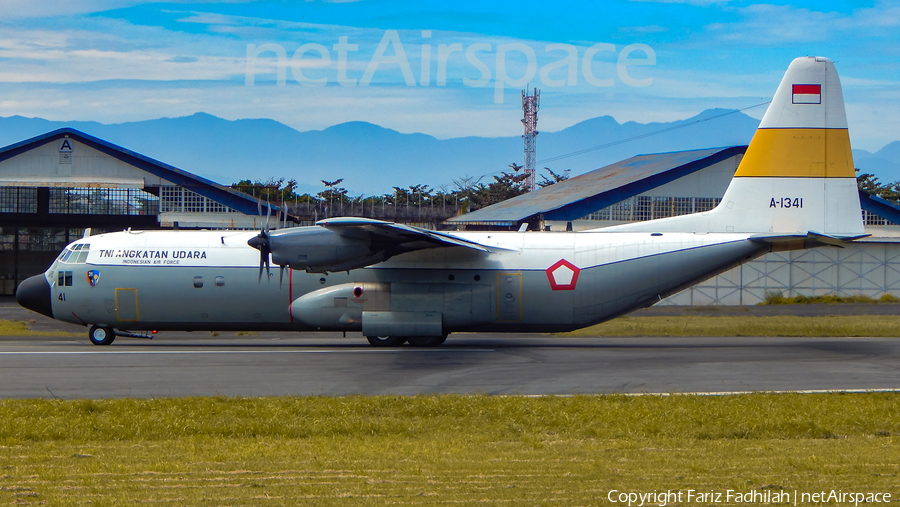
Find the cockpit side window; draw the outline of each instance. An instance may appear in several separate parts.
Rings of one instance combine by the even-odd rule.
[[[68,286],[73,286],[73,271],[61,271],[58,273],[57,286],[63,287]]]

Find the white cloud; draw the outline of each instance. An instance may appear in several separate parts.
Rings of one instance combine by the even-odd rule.
[[[638,34],[661,33],[669,31],[669,28],[658,25],[644,25],[642,26],[629,26],[619,27],[618,30],[620,33],[627,34]]]
[[[47,18],[88,14],[152,3],[158,3],[158,0],[80,0],[76,1],[66,0],[45,0],[41,1],[29,0],[3,0],[0,4],[0,20],[16,20],[34,18]],[[182,3],[195,4],[218,3],[230,3],[234,4],[251,3],[258,0],[166,0],[166,3]]]
[[[895,35],[893,30],[900,25],[900,8],[883,2],[875,7],[855,10],[848,14],[832,11],[823,11],[790,5],[754,4],[744,7],[727,9],[738,14],[742,19],[736,22],[711,23],[705,26],[708,31],[724,41],[753,45],[750,47],[771,46],[795,43],[806,44],[819,41],[832,41],[837,38],[850,45],[861,42],[865,43],[880,35]]]
[[[75,2],[63,0],[44,1],[40,2],[32,0],[4,0],[0,5],[0,19],[9,20],[33,18],[42,18],[77,15],[103,11],[123,7],[128,7],[142,3],[141,0],[126,1],[118,0],[84,0]]]
[[[217,33],[225,33],[256,37],[267,37],[273,40],[295,40],[298,33],[312,33],[319,37],[328,37],[330,33],[359,37],[363,34],[374,32],[370,29],[340,25],[313,23],[259,17],[231,15],[215,13],[191,11],[184,12],[185,16],[175,21],[185,23],[208,25],[211,31]],[[178,11],[168,11],[167,12],[178,13]]]
[[[840,77],[842,85],[846,87],[848,85],[859,88],[866,87],[892,87],[896,89],[900,89],[900,83],[899,81],[871,79],[859,78],[844,75]]]
[[[875,7],[860,9],[854,12],[853,20],[861,27],[884,27],[891,28],[900,27],[900,6],[896,6],[896,2],[886,1],[879,1]]]
[[[633,2],[656,3],[679,4],[685,4],[695,6],[702,6],[704,7],[717,4],[724,4],[729,2],[731,0],[629,0]]]
[[[737,23],[711,23],[705,27],[708,31],[718,35],[722,40],[739,43],[751,42],[755,45],[779,45],[789,43],[820,41],[832,36],[829,32],[829,27],[833,27],[840,18],[840,14],[818,12],[807,9],[798,9],[791,6],[757,4],[738,10],[745,20]]]
[[[90,49],[66,50],[62,49],[40,50],[10,49],[1,47],[0,58],[8,59],[0,69],[0,82],[76,83],[103,80],[127,79],[157,81],[182,80],[206,80],[229,79],[243,75],[246,61],[241,57],[229,57],[207,56],[190,57],[161,51],[115,51]],[[184,64],[186,58],[194,60]]]

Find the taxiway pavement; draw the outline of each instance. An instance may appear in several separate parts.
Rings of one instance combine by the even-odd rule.
[[[370,347],[358,332],[343,338],[340,333],[261,333],[253,335],[197,333],[162,333],[152,341],[121,338],[108,347],[90,345],[84,327],[58,323],[10,304],[0,305],[0,319],[34,320],[33,329],[76,331],[80,335],[68,337],[0,337],[0,397],[25,398],[94,398],[211,395],[239,396],[470,393],[540,395],[817,390],[879,390],[900,388],[900,338],[649,337],[645,338],[562,338],[542,335],[453,334],[443,346],[431,349]]]
[[[528,335],[452,335],[442,348],[370,348],[361,336],[342,338],[337,333],[325,333],[290,337],[273,335],[198,338],[172,332],[150,342],[122,339],[107,347],[92,346],[85,338],[6,338],[0,342],[0,397],[27,398],[37,397],[82,398],[142,397],[209,395],[239,396],[463,393],[553,395],[588,393],[701,392],[880,389],[900,388],[900,340],[887,338],[720,338],[709,337],[621,338],[562,338]]]

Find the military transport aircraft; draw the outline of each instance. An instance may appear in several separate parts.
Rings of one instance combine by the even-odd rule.
[[[864,236],[841,87],[833,63],[825,57],[803,57],[792,61],[720,204],[712,211],[572,233],[530,232],[441,232],[357,217],[320,220],[316,225],[271,231],[126,231],[86,237],[69,244],[45,273],[24,280],[15,294],[20,305],[54,318],[90,327],[89,338],[96,345],[109,345],[116,336],[146,337],[136,331],[179,330],[359,331],[375,346],[432,346],[441,344],[451,332],[560,332],[586,327],[650,305],[667,296],[769,252],[842,244]]]

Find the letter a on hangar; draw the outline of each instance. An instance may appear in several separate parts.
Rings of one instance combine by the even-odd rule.
[[[561,259],[545,270],[552,290],[574,290],[576,286],[577,280],[581,269],[565,259]]]

